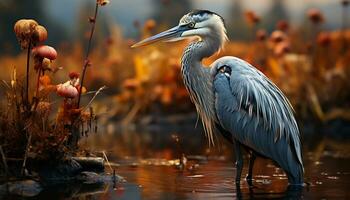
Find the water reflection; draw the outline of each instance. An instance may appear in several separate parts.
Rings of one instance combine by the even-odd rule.
[[[232,147],[221,140],[220,145],[208,150],[205,139],[201,133],[192,129],[179,130],[139,131],[99,135],[92,135],[83,142],[84,146],[92,150],[107,150],[109,159],[118,163],[117,173],[125,177],[129,185],[124,187],[123,194],[117,197],[108,197],[107,199],[138,199],[128,195],[130,185],[134,186],[141,198],[146,199],[306,199],[339,198],[343,199],[349,196],[347,189],[350,177],[349,148],[347,139],[337,140],[328,137],[318,136],[319,140],[314,140],[310,135],[304,139],[304,158],[306,175],[305,179],[311,185],[303,188],[288,187],[287,179],[283,171],[276,167],[269,160],[258,159],[254,169],[254,187],[250,189],[245,181],[241,181],[241,186],[237,187],[234,183],[235,168],[233,162]],[[179,167],[182,155],[186,155],[186,167]],[[113,193],[113,190],[94,197],[106,199],[106,193]]]
[[[304,147],[305,181],[309,183],[309,187],[288,187],[287,178],[281,169],[277,168],[270,160],[257,159],[254,168],[254,173],[253,187],[249,187],[246,181],[242,180],[240,187],[236,186],[234,179],[235,171],[232,147],[224,141],[219,141],[220,145],[210,149],[207,147],[204,135],[190,128],[178,130],[141,130],[130,132],[113,131],[113,133],[91,135],[80,142],[83,148],[98,152],[105,151],[110,161],[112,168],[128,181],[124,183],[85,184],[71,183],[64,185],[58,185],[46,189],[33,199],[77,199],[81,200],[100,199],[106,200],[127,199],[135,200],[140,199],[217,199],[221,200],[230,199],[348,199],[349,195],[348,188],[350,177],[350,159],[349,140],[345,138],[341,140],[336,140],[329,137],[323,137],[314,141],[312,136],[305,137],[311,140],[304,139]],[[1,199],[17,199],[17,197],[6,196]],[[243,174],[248,173],[244,167]],[[246,157],[245,161],[246,165],[248,161]]]

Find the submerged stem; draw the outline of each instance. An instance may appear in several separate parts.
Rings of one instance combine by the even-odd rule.
[[[96,4],[94,16],[91,20],[90,18],[90,23],[92,24],[91,29],[88,45],[86,55],[84,62],[83,70],[82,72],[81,85],[79,89],[79,94],[78,98],[77,107],[78,109],[80,106],[81,97],[82,89],[86,72],[86,70],[90,63],[89,58],[90,51],[92,39],[95,28],[96,21],[98,10],[98,8],[99,6],[97,2]]]
[[[26,174],[25,175],[26,166],[26,162],[28,157],[28,153],[30,148],[32,135],[29,133],[29,137],[28,138],[26,147],[23,161],[22,166],[21,173],[24,177]]]

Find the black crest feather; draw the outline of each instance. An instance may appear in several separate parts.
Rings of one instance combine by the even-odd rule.
[[[189,15],[191,16],[198,15],[202,16],[207,14],[208,15],[215,15],[219,16],[225,26],[225,22],[223,18],[223,17],[216,13],[208,10],[194,10],[190,12]]]

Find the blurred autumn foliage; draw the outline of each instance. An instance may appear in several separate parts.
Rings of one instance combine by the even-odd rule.
[[[79,74],[71,73],[67,82],[67,73],[81,69],[84,54],[83,45],[78,42],[69,44],[65,43],[58,47],[60,54],[55,61],[55,65],[46,74],[44,68],[38,79],[39,87],[33,82],[29,84],[30,91],[39,90],[40,98],[36,105],[37,111],[36,117],[28,121],[20,119],[23,128],[34,122],[36,128],[45,131],[37,133],[47,136],[45,139],[53,141],[52,145],[58,145],[64,141],[68,133],[64,131],[64,125],[59,129],[50,126],[40,127],[52,118],[48,112],[53,107],[58,107],[56,101],[63,101],[56,118],[60,123],[67,124],[72,120],[68,116],[82,115],[86,123],[96,118],[95,113],[104,114],[109,119],[116,119],[127,125],[134,122],[138,123],[145,116],[161,116],[193,113],[195,110],[182,83],[180,60],[182,52],[188,42],[181,42],[169,44],[162,43],[136,50],[129,47],[136,41],[122,37],[121,28],[111,23],[109,27],[110,35],[99,39],[91,52],[90,57],[93,62],[88,62],[86,85],[87,90],[96,90],[102,85],[107,85],[109,89],[104,91],[103,96],[93,103],[94,111],[88,109],[83,112],[75,107],[77,91],[79,91]],[[350,92],[347,80],[350,75],[350,31],[345,28],[333,31],[322,31],[322,24],[327,18],[318,10],[313,8],[306,12],[305,16],[309,21],[310,33],[305,35],[305,31],[292,26],[287,20],[282,19],[275,24],[276,30],[270,33],[261,26],[256,25],[264,20],[252,11],[248,11],[243,14],[253,34],[250,41],[230,41],[220,53],[204,61],[207,66],[220,56],[231,55],[242,58],[253,64],[275,82],[286,94],[294,106],[299,120],[303,122],[309,121],[323,123],[336,119],[350,120]],[[25,76],[25,68],[20,68],[26,60],[24,53],[14,57],[4,56],[0,57],[0,61],[3,72],[0,76],[4,83],[9,83],[15,76],[19,80],[23,80]],[[1,117],[7,120],[23,116],[15,112],[7,112],[17,109],[18,96],[14,96],[12,85],[2,90],[9,100]],[[139,32],[142,38],[148,37],[159,31],[155,20],[149,20],[142,24],[135,22],[135,27]],[[15,130],[10,123],[1,126],[10,131]],[[51,90],[64,97],[63,100],[51,95]],[[45,66],[48,61],[44,59],[40,60]],[[50,76],[55,73],[55,82]],[[9,80],[11,73],[17,73]],[[56,130],[60,130],[59,134],[53,134]],[[31,76],[36,72],[31,71]]]
[[[216,55],[203,61],[208,65],[221,56],[232,55],[245,59],[261,70],[279,86],[287,95],[293,104],[300,121],[306,120],[325,122],[339,118],[349,120],[349,103],[350,95],[347,81],[350,71],[348,66],[350,62],[349,48],[350,32],[346,30],[340,30],[328,32],[317,29],[307,37],[303,36],[302,31],[294,28],[283,19],[276,24],[277,30],[269,34],[263,29],[256,30],[256,37],[253,41],[247,42],[232,41],[227,43],[223,51]],[[183,42],[171,44],[161,44],[130,51],[129,46],[132,42],[124,39],[113,32],[105,47],[99,47],[106,50],[105,54],[100,55],[102,67],[90,74],[96,82],[104,79],[115,93],[109,102],[112,116],[116,116],[124,122],[136,121],[145,115],[162,115],[195,112],[190,102],[187,92],[182,83],[180,71],[180,60],[182,52],[187,42]],[[143,37],[147,37],[154,33],[154,21],[147,21],[141,30]],[[314,25],[314,15],[310,19],[310,26],[319,26],[319,21]],[[255,15],[249,14],[249,18],[254,18]],[[118,27],[112,27],[113,30],[118,31]]]

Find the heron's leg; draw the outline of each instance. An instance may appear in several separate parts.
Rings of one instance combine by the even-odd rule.
[[[246,179],[248,183],[249,186],[252,186],[252,179],[253,175],[252,177],[253,168],[256,157],[255,153],[252,150],[250,157],[249,164],[248,173]]]
[[[240,182],[241,175],[243,167],[243,159],[241,150],[240,143],[234,139],[233,140],[234,145],[235,149],[236,163],[236,184],[239,184]]]

